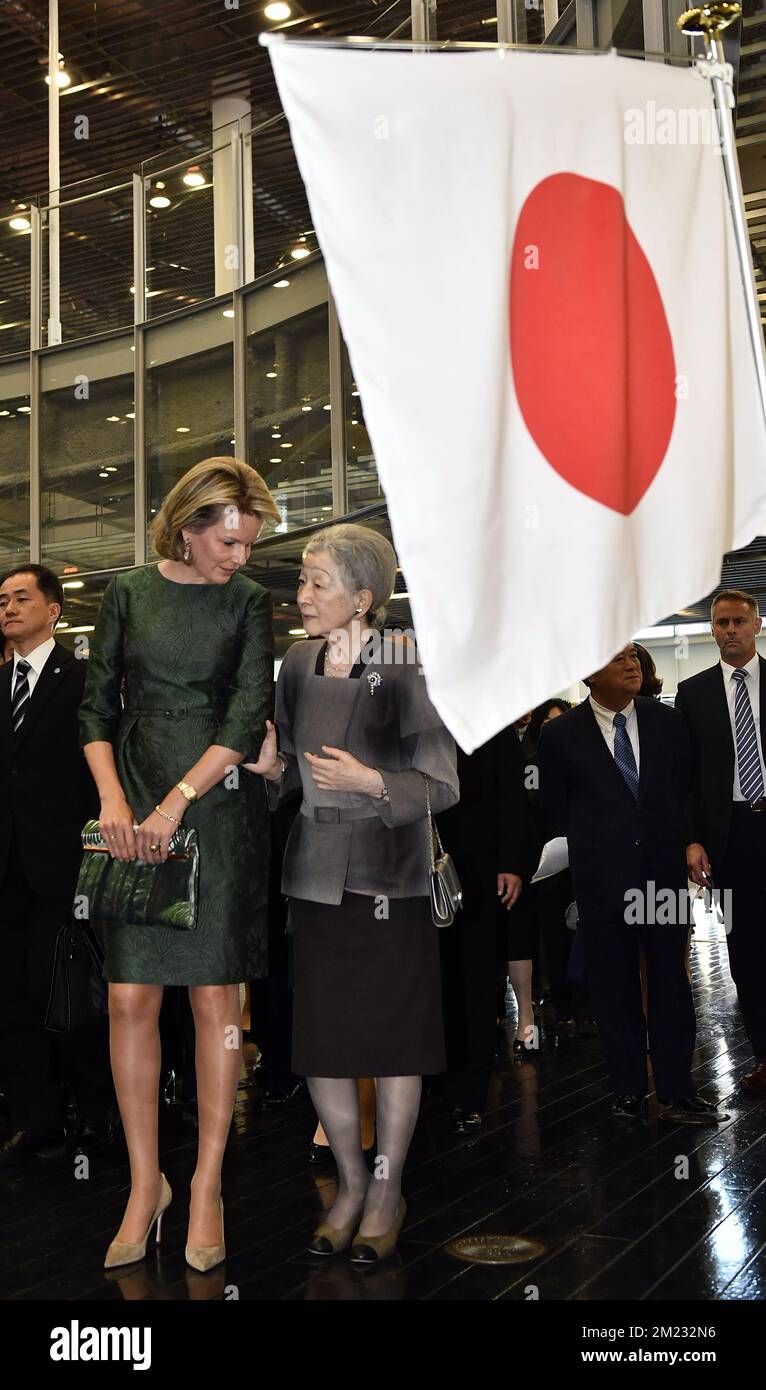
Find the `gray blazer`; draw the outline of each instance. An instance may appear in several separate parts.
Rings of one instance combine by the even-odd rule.
[[[266,783],[272,808],[288,793],[302,787],[303,801],[290,833],[283,864],[282,893],[320,903],[339,904],[345,890],[372,896],[404,897],[429,895],[429,866],[424,771],[431,778],[431,802],[434,815],[457,803],[459,796],[455,745],[429,700],[421,665],[404,657],[414,655],[414,645],[402,638],[385,635],[359,678],[337,679],[318,674],[325,643],[318,639],[294,643],[283,662],[278,679],[275,722],[287,767],[279,783]],[[344,749],[365,764],[381,770],[388,792],[388,802],[365,794],[324,792],[316,788],[303,752],[322,755],[322,745]]]

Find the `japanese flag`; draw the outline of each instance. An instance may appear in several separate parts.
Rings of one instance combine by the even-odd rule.
[[[282,41],[269,49],[365,412],[407,585],[431,700],[466,752],[529,709],[607,662],[632,634],[697,600],[718,584],[722,556],[766,529],[766,434],[708,79],[693,71],[616,57],[490,51],[465,53],[337,50]]]

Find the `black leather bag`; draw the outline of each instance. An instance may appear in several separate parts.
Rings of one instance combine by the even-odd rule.
[[[45,1028],[52,1032],[67,1033],[99,1022],[107,1017],[108,1007],[107,984],[102,975],[104,958],[100,944],[94,932],[86,922],[74,920],[62,926],[57,934],[50,990],[45,1020]]]

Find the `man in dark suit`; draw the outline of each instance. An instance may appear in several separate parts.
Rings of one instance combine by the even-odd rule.
[[[539,745],[540,791],[556,833],[566,836],[584,946],[587,981],[615,1097],[611,1112],[622,1117],[641,1114],[647,1089],[646,1024],[641,1007],[640,946],[645,952],[648,980],[648,1033],[656,1090],[663,1116],[676,1122],[716,1122],[723,1118],[712,1104],[695,1095],[690,1072],[695,1034],[694,1006],[684,961],[689,915],[683,832],[683,807],[689,772],[688,740],[680,716],[652,699],[637,698],[643,673],[631,643],[607,665],[587,679],[591,697],[545,726]]]
[[[727,590],[716,596],[711,609],[711,627],[721,655],[717,664],[680,683],[675,703],[687,725],[692,746],[693,776],[687,811],[687,860],[689,876],[698,884],[709,885],[731,892],[727,941],[731,973],[736,984],[743,1020],[755,1057],[755,1067],[740,1080],[745,1089],[766,1092],[766,821],[766,771],[763,742],[766,719],[766,661],[756,653],[755,639],[762,627],[755,598],[740,590]]]
[[[77,715],[85,681],[86,661],[77,659],[52,636],[64,605],[61,583],[49,569],[30,563],[0,578],[0,629],[13,643],[13,660],[0,667],[0,1077],[10,1105],[10,1134],[0,1146],[0,1168],[23,1163],[37,1153],[51,1152],[63,1144],[64,1130],[58,1074],[69,1082],[89,1128],[104,1121],[112,1098],[105,1029],[90,1028],[65,1036],[44,1031],[57,930],[71,917],[81,856],[80,832],[86,819],[97,813],[97,797],[80,747]]]

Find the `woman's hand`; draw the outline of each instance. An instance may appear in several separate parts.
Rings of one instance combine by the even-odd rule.
[[[267,720],[266,725],[267,732],[263,742],[256,762],[242,763],[243,767],[250,772],[259,774],[271,781],[278,781],[283,773],[283,765],[277,754],[277,735],[275,726],[272,722]]]
[[[305,757],[315,784],[319,789],[337,792],[353,792],[377,795],[383,786],[381,774],[374,769],[366,766],[344,750],[322,745],[322,751],[327,757],[322,757],[306,752]]]
[[[135,817],[131,808],[123,796],[114,796],[102,802],[99,820],[100,832],[111,853],[112,857],[121,860],[134,860],[137,856],[136,842],[134,833]]]
[[[520,876],[512,873],[498,873],[497,878],[497,893],[501,903],[508,911],[513,907],[518,899],[522,889],[522,880]]]
[[[137,857],[143,861],[153,864],[163,863],[167,860],[169,842],[178,827],[154,811],[146,818],[137,829],[135,836],[137,852]],[[150,849],[153,845],[159,847],[154,850]]]

